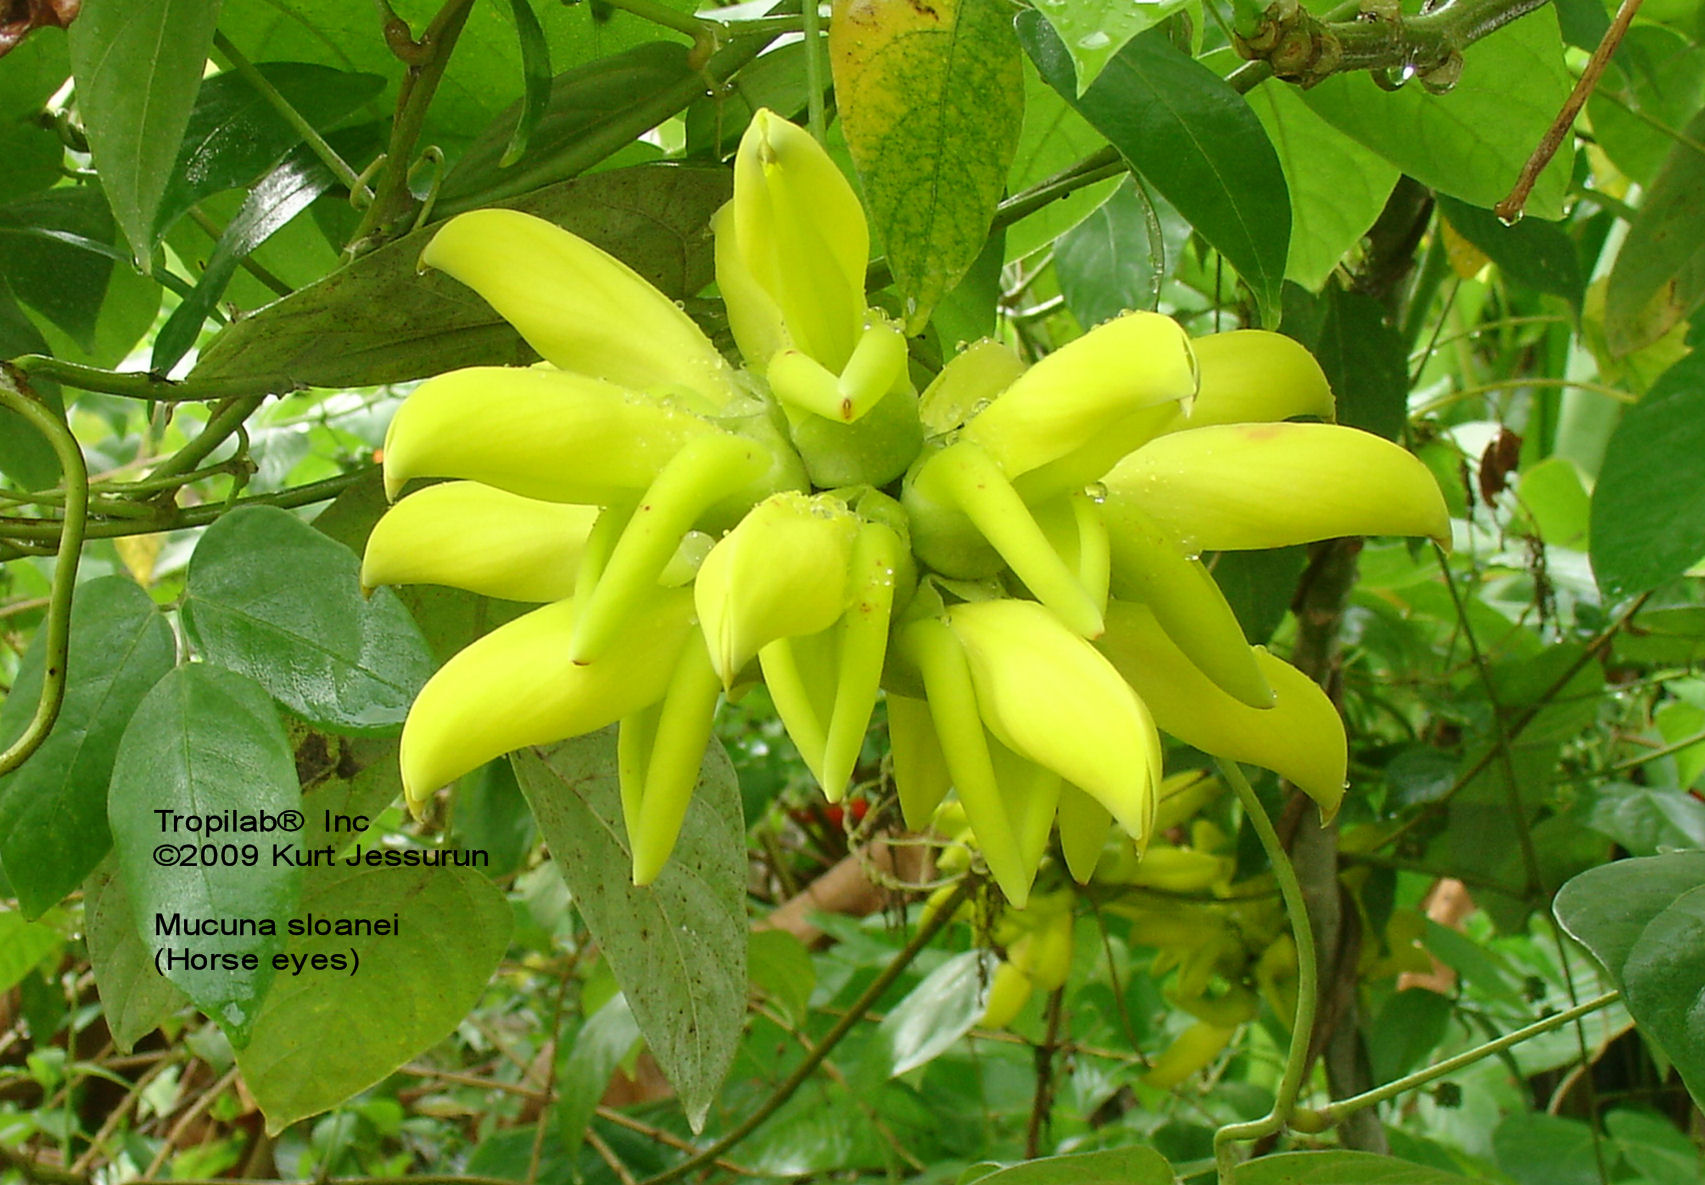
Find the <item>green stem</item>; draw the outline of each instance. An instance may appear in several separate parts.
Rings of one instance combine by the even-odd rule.
[[[161,403],[205,402],[270,393],[275,384],[253,380],[195,380],[172,381],[147,372],[111,371],[37,354],[25,354],[12,360],[11,365],[30,375],[64,383],[82,390]]]
[[[413,153],[424,125],[426,114],[471,9],[474,0],[447,0],[414,46],[424,55],[421,64],[410,64],[399,92],[397,112],[387,150],[384,171],[377,190],[351,240],[350,249],[357,253],[377,245],[393,224],[405,214],[412,200],[407,183]]]
[[[697,40],[707,36],[714,36],[727,27],[720,22],[715,22],[671,8],[657,0],[605,0],[611,7],[652,23],[687,35]]]
[[[59,461],[66,490],[65,518],[60,528],[59,549],[50,590],[46,627],[46,645],[41,688],[34,713],[22,734],[0,753],[0,775],[13,771],[40,747],[53,727],[63,703],[66,684],[71,605],[87,521],[88,473],[79,445],[66,424],[45,405],[24,392],[9,372],[0,368],[0,403],[33,425],[48,439]]]
[[[1619,991],[1611,991],[1521,1028],[1428,1067],[1361,1094],[1332,1102],[1322,1107],[1300,1109],[1293,1118],[1293,1124],[1299,1131],[1318,1132],[1335,1125],[1352,1114],[1417,1088],[1529,1039],[1578,1020],[1615,1002],[1620,996]]]
[[[664,1185],[710,1164],[747,1137],[779,1109],[825,1060],[829,1054],[898,979],[940,929],[946,925],[969,894],[973,883],[969,877],[960,881],[946,902],[923,919],[909,942],[868,986],[787,1078],[755,1109],[721,1139],[678,1164],[643,1181],[639,1185]]]
[[[195,470],[205,458],[227,439],[238,431],[267,397],[264,393],[231,398],[220,404],[213,412],[200,433],[192,440],[149,472],[149,480],[175,476]]]
[[[808,127],[814,139],[821,145],[827,145],[824,109],[822,66],[822,48],[820,32],[820,14],[817,0],[804,0],[801,9],[803,23],[807,101]]]
[[[358,174],[329,144],[312,125],[230,41],[222,32],[216,30],[213,36],[213,45],[230,66],[255,88],[304,141],[315,154],[352,193],[364,192]]]
[[[1271,1110],[1264,1118],[1223,1126],[1214,1135],[1214,1155],[1220,1185],[1231,1185],[1236,1165],[1235,1143],[1260,1139],[1280,1131],[1291,1117],[1306,1069],[1318,998],[1318,969],[1313,935],[1301,887],[1284,846],[1250,784],[1235,762],[1219,761],[1219,769],[1236,794],[1267,855],[1284,901],[1287,916],[1297,949],[1298,981],[1296,1012],[1283,1073]]]

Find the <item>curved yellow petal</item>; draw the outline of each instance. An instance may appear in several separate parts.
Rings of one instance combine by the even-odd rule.
[[[598,513],[596,507],[533,500],[472,481],[455,481],[423,488],[391,507],[375,525],[364,550],[361,580],[366,589],[388,584],[430,583],[455,587],[496,598],[536,602],[557,601],[573,595],[581,553]]]
[[[925,429],[931,435],[940,435],[959,427],[1005,390],[1025,372],[1025,363],[1007,344],[991,338],[975,342],[959,352],[944,366],[920,397],[918,413]]]
[[[927,828],[936,809],[945,797],[951,783],[945,756],[937,737],[927,701],[891,692],[885,694],[892,760],[892,773],[906,826],[917,832]]]
[[[1190,343],[1182,328],[1168,316],[1133,311],[1097,327],[1034,364],[964,426],[962,436],[980,445],[1011,479],[1069,455],[1145,408],[1189,398],[1196,391],[1196,370]]]
[[[1201,370],[1201,383],[1195,399],[1179,410],[1163,431],[1169,432],[1218,424],[1274,422],[1308,414],[1330,422],[1335,416],[1335,400],[1327,378],[1314,357],[1300,343],[1281,334],[1265,330],[1241,329],[1194,339],[1192,343]]]
[[[1445,543],[1450,537],[1449,513],[1433,476],[1418,459],[1392,442],[1358,429],[1326,424],[1279,423],[1206,426],[1158,437],[1131,454],[1105,477],[1109,510],[1127,501],[1148,514],[1189,552],[1269,548],[1351,535],[1426,535]]]
[[[409,395],[389,424],[383,451],[386,493],[394,498],[409,478],[444,477],[471,479],[520,495],[549,501],[600,504],[643,491],[667,462],[689,441],[721,431],[701,418],[601,380],[538,368],[479,367],[453,371],[425,381]]]
[[[1161,729],[1204,752],[1269,768],[1290,780],[1321,805],[1324,815],[1333,815],[1344,792],[1347,767],[1347,744],[1342,721],[1325,693],[1297,669],[1259,649],[1255,656],[1275,694],[1272,708],[1255,710],[1237,701],[1213,684],[1173,643],[1150,610],[1141,605],[1115,601],[1108,608],[1108,629],[1096,645],[1144,700]]]
[[[405,797],[415,807],[438,788],[492,759],[525,746],[551,743],[612,724],[662,697],[690,628],[693,607],[687,590],[669,590],[637,615],[616,649],[603,661],[580,666],[571,661],[567,642],[574,624],[574,602],[565,600],[540,608],[496,629],[456,654],[429,680],[412,705],[402,735],[400,756]]]
[[[420,266],[441,269],[476,291],[548,361],[561,369],[604,379],[641,391],[690,393],[714,408],[724,407],[736,394],[731,367],[684,311],[626,264],[575,235],[540,218],[515,210],[491,208],[467,212],[449,220],[421,253]]]
[[[1068,629],[1051,611],[1034,602],[1007,599],[954,605],[947,613],[947,624],[965,651],[980,713],[992,734],[1014,752],[1056,773],[1102,803],[1127,832],[1142,843],[1151,832],[1160,762],[1159,743],[1154,723],[1132,687],[1092,645]]]
[[[1057,811],[1060,844],[1068,871],[1078,884],[1087,884],[1095,871],[1111,828],[1111,813],[1096,800],[1068,782],[1063,784]]]
[[[715,668],[727,688],[738,673],[765,645],[778,638],[817,633],[837,622],[849,603],[849,566],[861,523],[840,500],[828,495],[809,496],[786,491],[757,504],[736,527],[714,545],[701,566],[695,584],[695,602]]]

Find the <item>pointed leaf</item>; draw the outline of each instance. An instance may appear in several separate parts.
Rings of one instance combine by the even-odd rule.
[[[1283,170],[1264,129],[1247,102],[1214,73],[1178,51],[1159,29],[1133,39],[1079,97],[1072,62],[1058,35],[1037,12],[1025,12],[1017,20],[1020,37],[1044,78],[1083,114],[1240,274],[1256,297],[1264,321],[1276,322],[1290,234],[1290,203]]]
[[[552,76],[548,43],[543,30],[529,0],[511,0],[511,9],[517,27],[523,72],[523,96],[512,134],[499,162],[501,168],[511,165],[525,154],[534,128],[550,97]]]
[[[45,743],[21,767],[0,780],[0,863],[7,867],[13,890],[28,916],[37,916],[69,892],[98,865],[113,841],[107,825],[107,795],[121,736],[145,695],[175,664],[176,646],[170,626],[141,588],[126,577],[112,575],[80,585],[73,600],[66,694],[59,716]],[[38,631],[0,711],[0,744],[8,744],[21,734],[37,707],[46,647],[46,630]]]
[[[1037,7],[1046,17],[1070,53],[1075,67],[1079,95],[1092,84],[1106,65],[1130,39],[1161,23],[1187,6],[1187,0],[1150,0],[1135,4],[1114,0],[1039,0]]]
[[[1605,332],[1612,351],[1619,357],[1651,344],[1694,313],[1705,300],[1705,153],[1698,147],[1705,138],[1705,110],[1688,124],[1685,141],[1676,143],[1647,193],[1611,270],[1605,300]]]
[[[1628,408],[1611,435],[1592,497],[1588,544],[1597,584],[1610,596],[1627,596],[1646,591],[1679,575],[1705,553],[1705,481],[1700,481],[1700,459],[1705,456],[1705,353],[1694,352],[1664,372],[1637,405]]]
[[[640,1032],[625,997],[618,992],[586,1020],[570,1045],[558,1073],[555,1118],[559,1140],[570,1155],[578,1150],[599,1103],[609,1088],[612,1074],[641,1040]]]
[[[252,856],[233,835],[219,843],[175,820],[225,818],[227,813],[300,817],[301,795],[289,747],[273,703],[259,685],[243,676],[202,663],[175,668],[155,685],[133,715],[119,747],[107,808],[120,870],[131,899],[133,922],[156,965],[223,1029],[237,1048],[245,1044],[273,974],[272,957],[283,947],[282,928],[295,912],[300,889],[299,844],[291,830],[253,837]],[[184,934],[182,927],[225,921],[251,921],[233,934]],[[166,957],[186,954],[217,961],[186,966]]]
[[[112,216],[98,188],[60,188],[0,207],[0,282],[9,287],[15,298],[36,311],[85,350],[93,349],[96,324],[118,252],[112,245],[114,230]]]
[[[258,506],[234,510],[206,530],[191,560],[183,616],[186,629],[207,660],[252,676],[285,706],[316,725],[335,732],[382,734],[398,729],[433,665],[417,627],[400,602],[387,589],[363,599],[355,554],[284,510]]]
[[[192,112],[217,19],[219,0],[85,0],[78,18],[69,28],[69,43],[79,109],[89,138],[91,155],[105,185],[107,197],[135,257],[146,271],[153,252],[155,219]]]
[[[1585,283],[1575,245],[1561,224],[1529,217],[1507,226],[1492,212],[1443,196],[1438,199],[1439,211],[1455,231],[1487,255],[1510,282],[1565,298],[1579,310],[1584,298]]]
[[[1619,983],[1623,981],[1626,964],[1649,923],[1683,895],[1705,884],[1705,852],[1693,851],[1622,860],[1577,875],[1559,890],[1552,907],[1563,927],[1592,953]]]
[[[0,71],[0,158],[8,165],[0,176],[0,201],[9,200],[49,188],[59,179],[65,148],[52,128],[43,126],[34,118],[44,110],[47,102],[62,85],[70,72],[64,37],[56,35],[40,35],[24,39],[7,51],[5,68]]]
[[[873,235],[882,243],[901,292],[908,331],[917,333],[941,298],[954,287],[982,250],[1016,148],[1023,120],[1022,57],[1012,31],[1010,12],[999,0],[939,0],[929,5],[899,0],[837,0],[830,28],[830,48],[840,119],[863,184]]]
[[[1651,918],[1634,943],[1621,970],[1627,1008],[1642,1031],[1658,1045],[1680,1073],[1696,1103],[1705,1100],[1705,886],[1691,888]]]
[[[299,913],[287,912],[281,917],[309,919],[332,932],[291,937],[278,958],[278,972],[254,1025],[252,1038],[237,1056],[245,1084],[265,1114],[269,1133],[276,1133],[298,1119],[330,1109],[377,1082],[448,1035],[479,1000],[507,948],[513,915],[503,893],[474,867],[351,867],[342,860],[307,877]],[[336,934],[340,924],[357,931],[364,920],[370,933]]]
[[[887,1074],[895,1077],[927,1064],[956,1044],[980,1020],[985,1008],[987,989],[997,962],[992,952],[982,949],[963,952],[948,959],[929,974],[885,1015],[877,1030],[877,1048],[885,1058]]]
[[[182,991],[170,980],[157,973],[151,951],[138,934],[130,899],[114,860],[109,860],[93,873],[84,887],[86,941],[104,1016],[119,1052],[128,1053],[139,1041],[189,1001]]]
[[[678,1093],[692,1125],[699,1127],[735,1056],[745,1014],[747,927],[744,904],[745,844],[739,793],[727,756],[714,741],[707,751],[674,853],[658,878],[648,887],[634,887],[617,776],[613,728],[546,748],[523,751],[515,756],[517,777],[578,908],[621,985],[649,1047]]]

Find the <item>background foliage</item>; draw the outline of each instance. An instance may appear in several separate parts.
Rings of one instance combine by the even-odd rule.
[[[1705,612],[1698,572],[1705,532],[1705,10],[1697,1],[1453,0],[1425,11],[1279,4],[840,0],[828,14],[786,3],[696,12],[693,0],[222,0],[66,0],[5,5],[0,73],[0,741],[11,747],[0,782],[0,1175],[55,1183],[216,1177],[663,1181],[683,1176],[1165,1182],[1212,1173],[1214,1131],[1276,1113],[1237,1182],[1697,1182],[1705,1069]],[[1225,793],[1180,811],[1162,847],[1215,863],[1186,888],[1154,871],[1063,896],[1070,972],[998,1028],[982,1023],[998,959],[1018,947],[981,888],[971,925],[917,908],[937,882],[899,826],[874,737],[851,806],[829,810],[760,702],[727,711],[671,869],[642,891],[600,821],[617,817],[607,736],[523,754],[465,777],[441,818],[417,827],[397,809],[396,734],[413,694],[440,660],[515,610],[437,588],[359,595],[356,555],[384,503],[373,458],[410,382],[459,365],[530,361],[521,340],[466,288],[414,268],[433,223],[491,202],[538,212],[615,252],[718,333],[707,221],[729,194],[728,155],[760,105],[820,130],[871,213],[876,299],[904,318],[924,362],[995,332],[1034,358],[1125,308],[1161,308],[1198,333],[1262,323],[1302,340],[1331,376],[1343,421],[1403,441],[1429,464],[1453,505],[1453,551],[1357,539],[1215,561],[1246,630],[1328,686],[1350,725],[1352,784],[1337,824],[1322,828],[1289,787],[1257,782],[1307,894],[1324,982],[1300,1112],[1276,1097],[1297,987],[1295,953],[1252,827]],[[364,845],[491,853],[487,869],[211,867],[194,879],[156,866],[157,809],[304,811],[299,848],[349,847],[327,812],[371,817]],[[197,940],[238,967],[156,974],[155,911],[396,918],[397,937],[215,936]],[[1554,157],[1533,156],[1581,75],[1597,83]],[[1257,1018],[1228,1029],[1214,1007],[1258,994]],[[810,916],[793,898],[813,883],[846,910]],[[292,972],[350,953],[359,975]],[[50,732],[31,724],[64,691]]]

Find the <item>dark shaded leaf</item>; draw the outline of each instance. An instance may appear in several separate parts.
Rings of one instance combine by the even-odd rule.
[[[1488,256],[1511,282],[1562,297],[1579,309],[1583,299],[1585,283],[1574,244],[1559,224],[1528,217],[1508,227],[1491,212],[1444,196],[1438,198],[1439,210],[1454,230]]]

